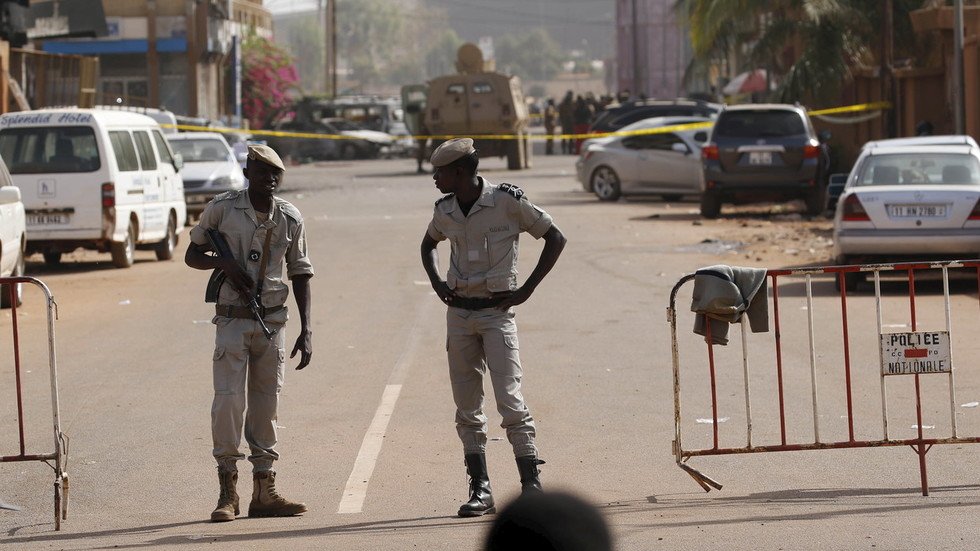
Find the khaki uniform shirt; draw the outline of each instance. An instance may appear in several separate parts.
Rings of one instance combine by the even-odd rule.
[[[494,292],[512,291],[517,289],[518,238],[520,233],[527,232],[538,240],[553,226],[552,217],[530,202],[519,188],[507,184],[495,185],[479,177],[482,187],[481,195],[465,217],[454,194],[449,194],[436,202],[433,218],[427,230],[428,235],[437,241],[449,240],[451,244],[451,255],[447,281],[448,286],[461,296],[485,297]]]
[[[308,256],[304,222],[300,213],[291,203],[275,196],[269,220],[260,223],[252,206],[246,189],[222,194],[210,202],[201,215],[199,222],[190,232],[191,242],[200,245],[208,245],[206,230],[217,229],[223,234],[238,262],[253,279],[257,281],[261,265],[261,258],[267,232],[272,231],[261,299],[262,305],[266,307],[284,305],[290,291],[283,280],[283,259],[287,268],[286,274],[290,279],[299,275],[313,275],[314,271]],[[218,305],[245,305],[239,294],[230,283],[222,285],[218,299]],[[267,315],[267,322],[286,322],[286,309]]]

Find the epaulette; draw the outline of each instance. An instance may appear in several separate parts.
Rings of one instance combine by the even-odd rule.
[[[434,205],[438,205],[443,202],[449,200],[454,197],[454,193],[450,193],[446,195],[435,201]]]
[[[233,199],[237,199],[246,190],[231,190],[218,194],[211,200],[215,202]]]
[[[275,196],[275,201],[284,215],[288,216],[297,222],[302,222],[302,216],[299,210],[289,202],[284,199]]]
[[[519,200],[525,195],[522,189],[514,185],[506,183],[503,183],[498,186],[499,190],[508,194]]]

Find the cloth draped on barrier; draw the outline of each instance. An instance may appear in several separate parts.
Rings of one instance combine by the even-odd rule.
[[[744,313],[748,317],[750,326],[754,333],[769,331],[767,292],[767,271],[763,269],[716,265],[700,269],[695,272],[691,311],[696,312],[694,332],[706,337],[706,324],[711,324],[710,333],[713,344],[727,345],[729,324],[740,322]]]

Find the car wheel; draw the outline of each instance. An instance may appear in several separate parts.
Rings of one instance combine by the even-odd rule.
[[[111,245],[111,253],[113,265],[118,268],[129,268],[134,262],[134,257],[136,234],[135,222],[130,221],[126,236],[123,242],[113,242]]]
[[[344,160],[352,160],[356,158],[357,154],[356,147],[352,144],[348,144],[343,145],[340,150],[340,157]]]
[[[713,219],[719,216],[722,202],[718,193],[711,190],[706,190],[701,194],[700,205],[700,213],[705,218]]]
[[[49,266],[56,266],[61,264],[62,256],[62,252],[58,251],[52,252],[44,252],[43,256],[45,263]]]
[[[168,222],[167,233],[163,240],[157,243],[154,249],[157,260],[171,260],[173,257],[173,253],[177,243],[176,228],[176,221],[175,217],[172,213]]]
[[[683,196],[680,194],[665,194],[661,196],[664,201],[667,202],[676,202],[681,200]]]
[[[24,275],[26,263],[23,251],[18,251],[19,257],[11,274],[11,277],[19,277]],[[9,285],[0,285],[0,308],[10,308],[12,304],[9,293]],[[22,301],[23,283],[18,283],[14,285],[14,299],[13,304],[21,307]]]
[[[807,192],[804,199],[806,207],[806,213],[811,216],[817,216],[823,213],[826,208],[826,189],[824,186],[817,184]]]
[[[615,171],[611,168],[607,166],[599,166],[593,173],[591,179],[591,186],[594,193],[601,201],[617,201],[621,196],[621,190],[620,181]]]

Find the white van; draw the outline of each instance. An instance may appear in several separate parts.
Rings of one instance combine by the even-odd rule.
[[[160,260],[172,259],[178,235],[185,227],[186,213],[182,180],[179,174],[181,159],[173,154],[156,121],[144,115],[129,112],[64,108],[0,114],[0,155],[7,164],[14,183],[20,188],[26,211],[28,235],[27,254],[41,252],[49,265],[59,264],[63,253],[82,248],[111,253],[113,264],[121,268],[132,266],[135,248],[153,249]]]

